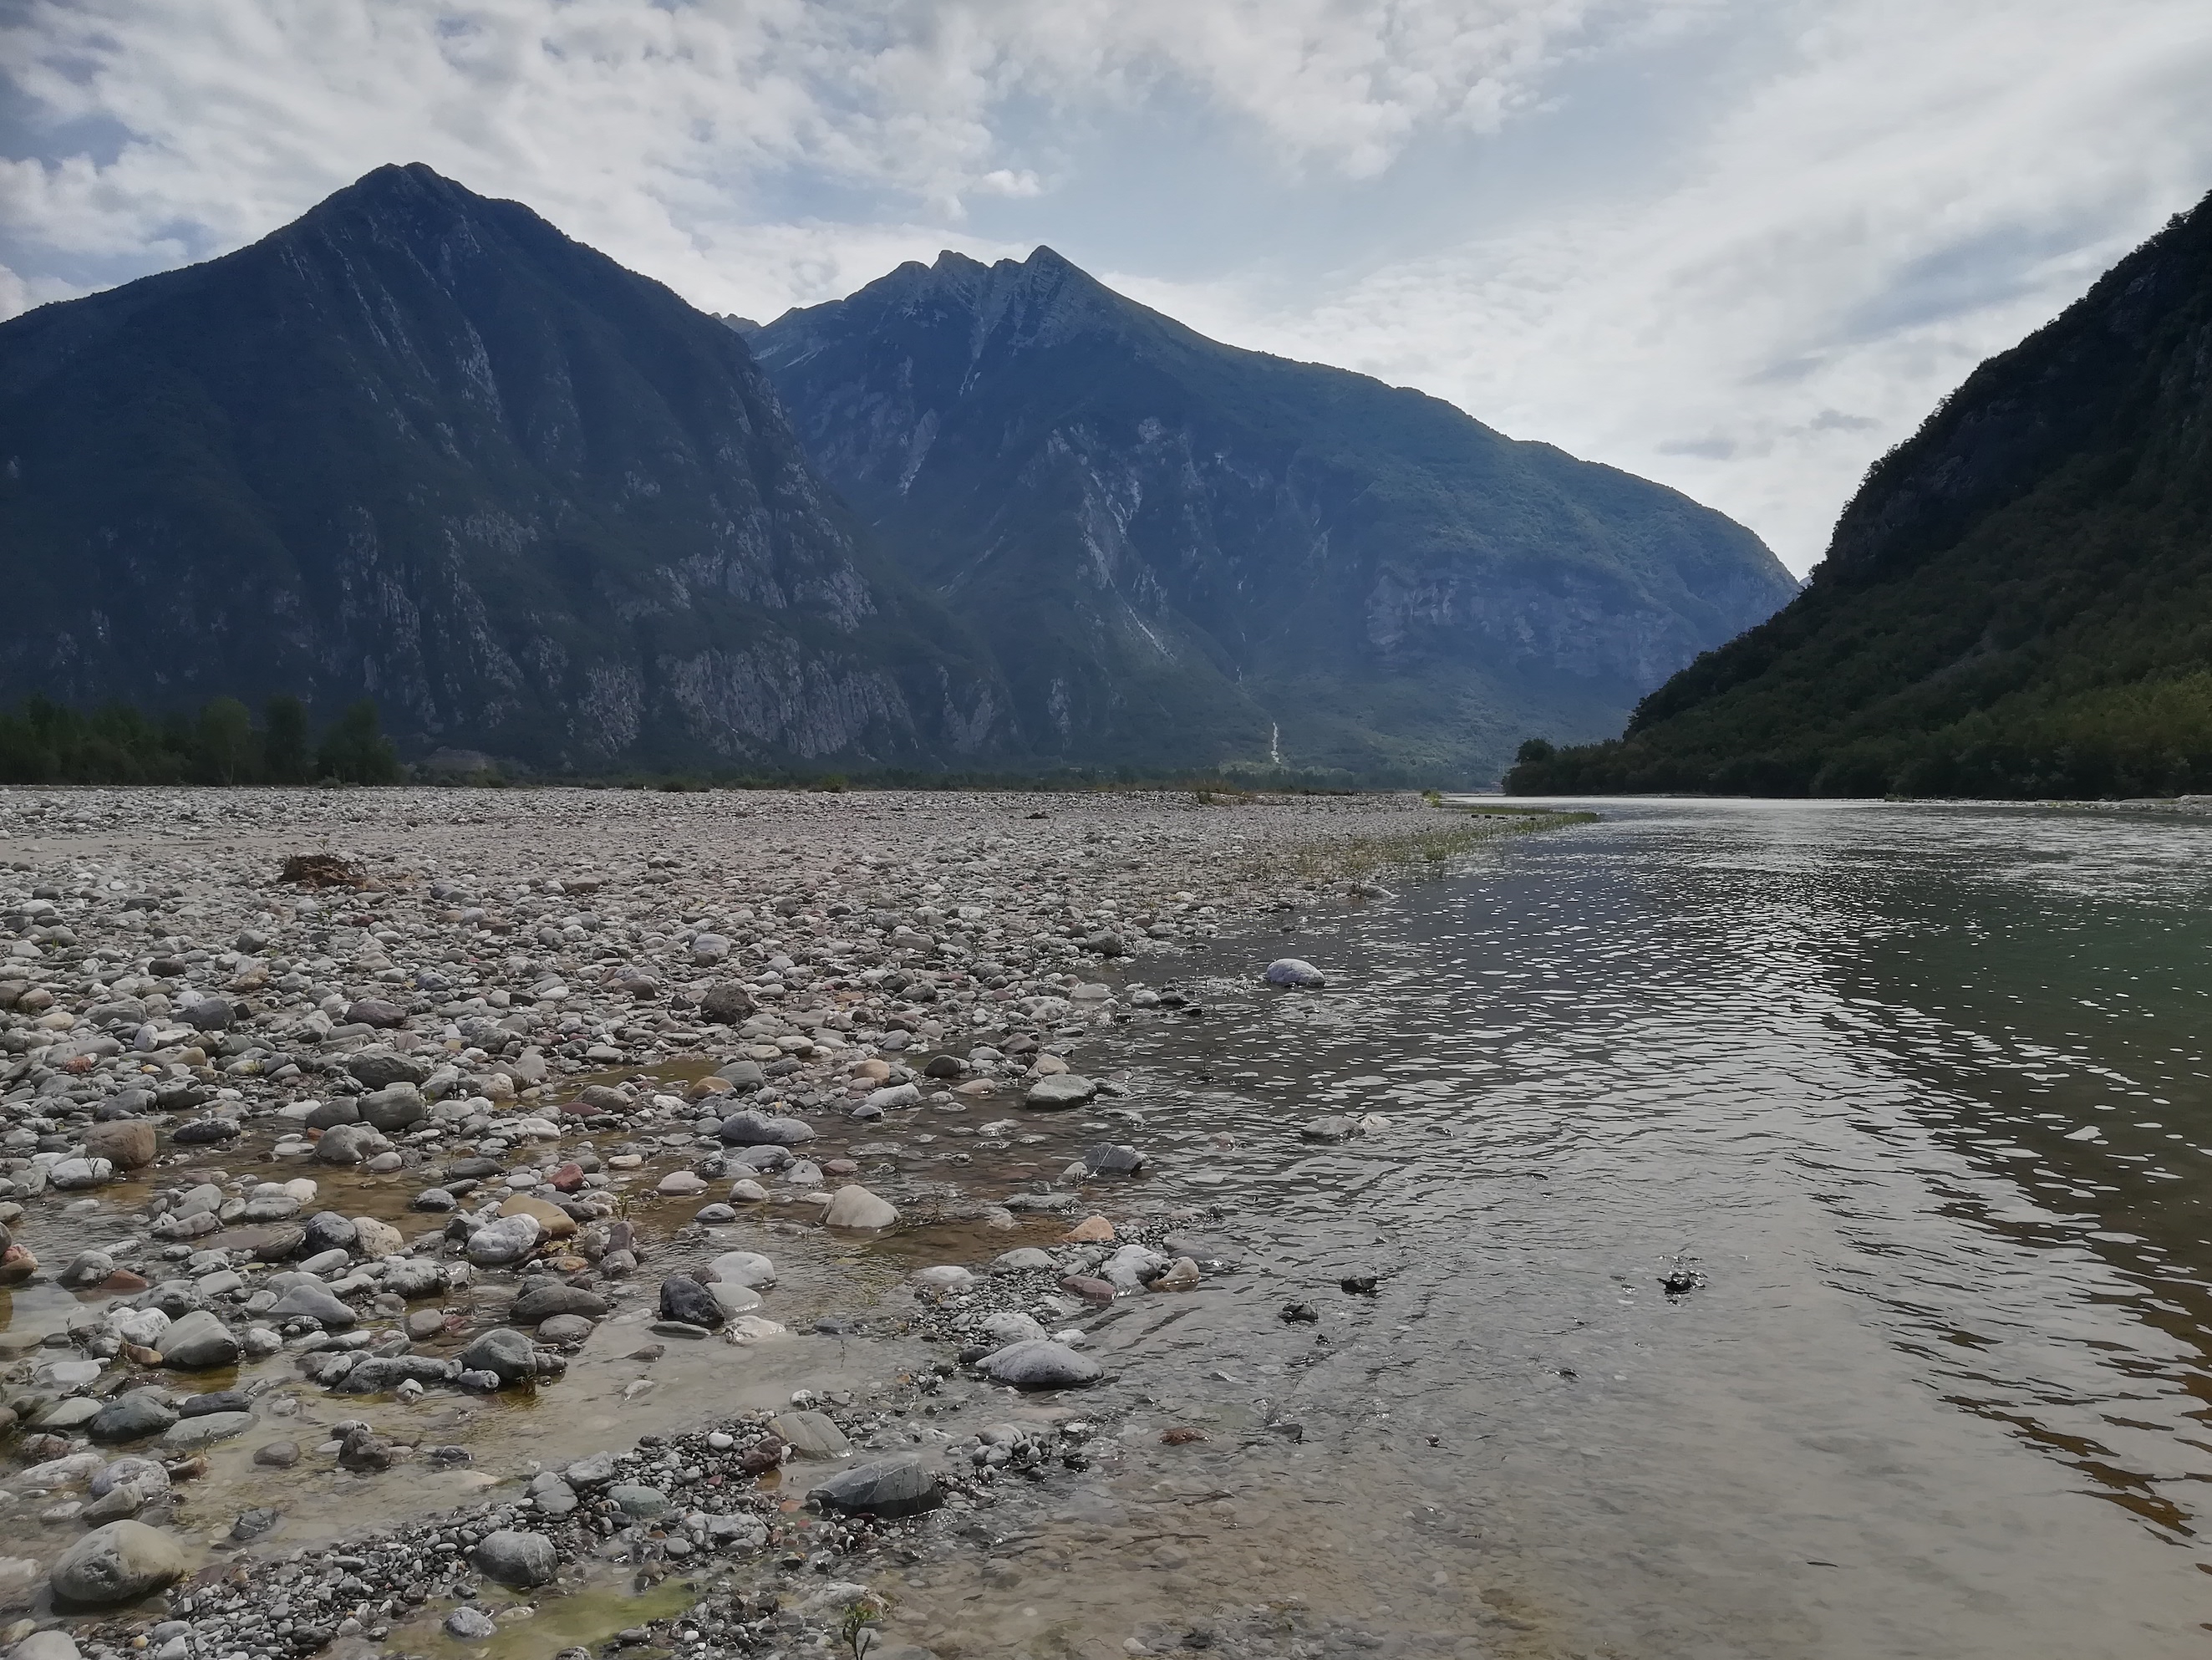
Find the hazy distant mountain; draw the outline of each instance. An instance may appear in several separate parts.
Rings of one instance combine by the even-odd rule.
[[[959,761],[1004,749],[1004,686],[939,608],[877,566],[810,468],[749,352],[732,330],[510,203],[485,200],[420,166],[382,167],[255,245],[231,255],[0,324],[0,698],[31,692],[172,707],[217,693],[303,692],[325,708],[373,693],[391,729],[422,740],[579,765],[724,759]]]
[[[1532,791],[1701,790],[1737,794],[2075,795],[2212,789],[2212,197],[2123,260],[2056,321],[1976,370],[1910,440],[1878,462],[1840,519],[1829,552],[1801,598],[1770,622],[1694,664],[1646,700],[1621,741],[1566,751],[1516,769],[1514,787]]]
[[[1039,754],[1152,764],[1252,761],[1466,779],[1495,775],[1528,733],[1589,737],[1616,729],[1635,700],[1693,657],[1768,615],[1796,591],[1792,581],[1753,533],[1671,490],[1540,444],[1512,441],[1441,401],[1358,374],[1223,346],[1112,292],[1047,248],[988,266],[955,254],[902,267],[845,300],[788,313],[744,337],[775,383],[817,466],[872,526],[902,566],[988,640],[1011,686],[1019,745]]]

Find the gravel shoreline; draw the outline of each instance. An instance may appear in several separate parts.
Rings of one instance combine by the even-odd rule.
[[[617,1565],[634,1590],[682,1572],[708,1600],[662,1625],[621,1634],[705,1657],[822,1648],[866,1590],[827,1575],[834,1563],[995,1499],[999,1481],[1083,1466],[1097,1367],[1080,1354],[1082,1312],[1120,1296],[1171,1294],[1225,1270],[1200,1215],[1114,1213],[1099,1184],[1143,1165],[1140,1147],[1107,1140],[1062,1168],[1022,1164],[1040,1122],[1077,1107],[1114,1122],[1113,1080],[1084,1077],[1066,1059],[1122,1023],[1191,1012],[1176,989],[1224,926],[1361,894],[1394,852],[1437,857],[1439,813],[1417,798],[150,789],[7,791],[0,805],[0,1285],[70,1294],[65,1318],[2,1324],[0,1638],[28,1660],[150,1651],[167,1660],[380,1649],[422,1611],[451,1613],[464,1643],[501,1629],[473,1601],[488,1571],[532,1591],[558,1575]],[[1054,1218],[1054,1243],[922,1267],[874,1325],[957,1350],[840,1399],[726,1416],[561,1470],[529,1468],[530,1495],[370,1532],[337,1552],[258,1548],[277,1511],[241,1511],[214,1561],[196,1570],[172,1527],[212,1447],[299,1420],[329,1430],[257,1447],[273,1495],[300,1462],[368,1480],[469,1464],[471,1450],[315,1410],[319,1405],[562,1389],[563,1373],[602,1323],[645,1321],[661,1343],[771,1346],[788,1337],[763,1300],[779,1266],[726,1231],[761,1218],[865,1243],[923,1219],[997,1232]],[[1039,1402],[1016,1418],[939,1428],[939,1391],[982,1368]],[[544,1540],[550,1552],[521,1569],[485,1563],[487,1536]],[[805,1463],[815,1433],[833,1448],[817,1497]],[[357,1208],[371,1182],[405,1201],[380,1217]],[[959,1146],[920,1176],[912,1152]],[[774,1577],[812,1566],[804,1596]]]

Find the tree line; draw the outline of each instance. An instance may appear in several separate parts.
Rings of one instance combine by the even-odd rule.
[[[109,784],[304,785],[326,781],[373,785],[398,783],[404,775],[394,745],[382,734],[375,703],[364,698],[346,708],[317,735],[306,705],[295,696],[278,695],[265,701],[258,721],[244,702],[228,696],[209,700],[195,713],[178,711],[160,717],[118,702],[83,712],[35,695],[11,711],[0,711],[0,784]]]

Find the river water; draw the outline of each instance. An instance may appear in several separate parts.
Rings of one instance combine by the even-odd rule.
[[[1218,1199],[1242,1269],[1194,1296],[1123,1303],[1097,1335],[1150,1406],[1127,1430],[1127,1468],[1002,1551],[1047,1570],[998,1588],[965,1571],[908,1591],[972,1652],[1109,1652],[1102,1639],[1262,1646],[1287,1599],[1325,1651],[1638,1656],[2155,1656],[2204,1653],[2212,1620],[2206,1212],[2212,1156],[2205,1057],[2212,820],[2005,807],[1651,801],[1601,804],[1602,823],[1513,842],[1464,873],[1219,952],[1207,1019],[1152,1025],[1122,1047],[1167,1197]],[[1304,955],[1333,976],[1320,994],[1255,990],[1245,957]],[[1320,1113],[1382,1114],[1389,1128],[1339,1146],[1298,1141],[1297,1126]],[[1680,1264],[1704,1283],[1670,1298],[1660,1280]],[[1277,1310],[1304,1298],[1322,1319],[1291,1325]],[[1355,1273],[1381,1277],[1372,1296],[1339,1289]],[[1175,1426],[1207,1438],[1162,1446]]]

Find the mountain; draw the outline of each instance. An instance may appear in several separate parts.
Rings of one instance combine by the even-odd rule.
[[[1829,550],[1802,595],[1772,619],[1694,663],[1644,701],[1619,741],[1545,754],[1537,745],[1508,782],[1524,793],[1650,791],[1820,795],[2098,796],[2212,790],[2212,196],[2120,262],[2053,323],[1978,368],[1906,441],[1878,461],[1839,519]]]
[[[402,739],[586,768],[702,761],[952,763],[1001,745],[1007,690],[959,624],[878,560],[812,471],[753,358],[732,330],[511,203],[483,199],[422,166],[381,167],[262,240],[228,256],[29,313],[0,325],[0,561],[9,602],[0,619],[0,694],[179,707],[217,694],[301,693],[327,711],[367,693]]]
[[[1494,777],[1528,730],[1587,737],[1615,729],[1634,701],[1698,654],[1772,612],[1796,585],[1753,533],[1672,491],[1541,444],[1512,441],[1441,401],[1361,375],[1224,346],[1111,291],[1047,247],[988,266],[955,253],[904,265],[842,301],[792,312],[744,336],[780,392],[811,459],[906,570],[987,641],[1007,680],[1018,746],[1038,756],[1151,765],[1256,763],[1442,780]]]

